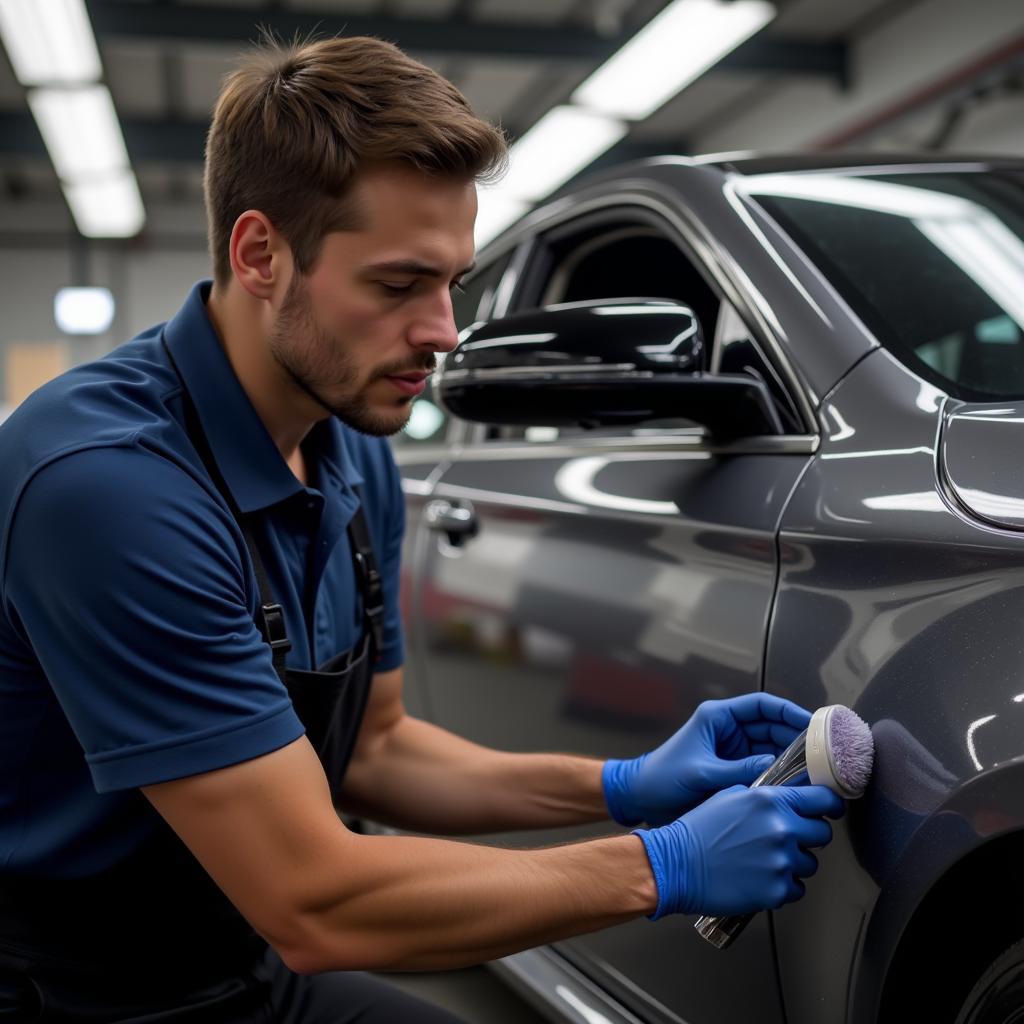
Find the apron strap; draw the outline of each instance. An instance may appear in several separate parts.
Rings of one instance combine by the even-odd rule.
[[[242,533],[251,558],[258,585],[260,605],[255,618],[255,623],[264,641],[270,646],[274,668],[282,683],[286,687],[286,656],[292,646],[288,638],[283,609],[274,599],[272,587],[250,525],[250,518],[241,512],[217,464],[187,386],[165,339],[164,347],[172,366],[181,382],[186,431],[215,486],[226,502]],[[356,582],[363,600],[364,614],[364,628],[372,638],[375,660],[379,659],[383,640],[383,621],[384,605],[382,579],[379,572],[361,502],[357,507],[347,529],[354,563]]]
[[[285,658],[292,645],[288,638],[282,606],[275,601],[267,573],[251,530],[249,519],[240,510],[216,462],[193,401],[174,357],[164,338],[164,347],[171,364],[182,384],[182,398],[184,406],[186,431],[215,486],[227,503],[231,513],[241,530],[252,560],[260,596],[260,606],[254,619],[263,639],[270,647],[275,671],[284,686],[286,669]]]
[[[384,622],[384,599],[382,579],[373,550],[368,524],[367,524],[361,503],[357,508],[348,526],[348,531],[354,562],[357,581],[363,599],[364,617],[364,627],[372,638],[374,660],[379,660],[383,643]]]

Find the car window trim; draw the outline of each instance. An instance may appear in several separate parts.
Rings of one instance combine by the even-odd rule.
[[[820,434],[759,435],[729,440],[718,440],[705,434],[644,437],[610,436],[541,442],[523,440],[495,439],[482,442],[468,441],[456,456],[459,460],[480,459],[572,458],[579,455],[609,452],[656,452],[677,453],[699,452],[722,456],[760,454],[807,455],[816,453],[820,444]]]

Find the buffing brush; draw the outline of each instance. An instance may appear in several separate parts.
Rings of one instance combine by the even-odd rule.
[[[830,705],[818,709],[812,716],[809,725],[751,786],[811,783],[827,786],[844,799],[856,799],[864,793],[872,770],[874,751],[873,738],[869,727],[854,711],[842,705]],[[726,949],[743,930],[754,914],[726,916],[701,916],[694,925],[698,933],[717,948]]]

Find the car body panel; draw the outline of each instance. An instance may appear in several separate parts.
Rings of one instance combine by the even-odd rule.
[[[872,724],[877,762],[868,792],[836,828],[837,838],[821,857],[821,868],[802,901],[775,914],[781,976],[790,1024],[846,1018],[852,974],[859,963],[876,965],[857,983],[878,993],[884,967],[907,920],[892,912],[893,903],[904,905],[907,917],[936,875],[972,847],[963,834],[964,813],[950,813],[961,789],[971,786],[979,774],[1024,757],[1024,682],[1020,619],[1024,600],[1024,536],[975,524],[944,501],[937,483],[937,445],[945,397],[880,350],[857,366],[825,402],[826,417],[834,424],[787,506],[780,531],[781,576],[768,646],[766,688],[810,707],[843,702]],[[913,839],[925,829],[944,856],[909,854]],[[906,857],[920,881],[907,887]]]
[[[947,406],[943,431],[940,467],[943,479],[954,498],[969,515],[993,526],[1024,531],[1024,474],[1021,470],[1021,426],[1024,422],[1024,403],[1016,402],[993,404],[950,402]],[[985,452],[983,460],[977,457],[979,452]]]
[[[431,497],[470,505],[480,522],[479,535],[454,548],[443,535],[423,530],[415,562],[420,575],[413,629],[426,654],[416,676],[435,717],[460,735],[502,749],[566,750],[597,756],[632,756],[658,743],[702,701],[759,689],[764,636],[776,580],[774,533],[781,510],[809,455],[794,454],[717,455],[700,449],[602,452],[582,444],[556,457],[527,443],[458,452],[433,486]],[[752,930],[738,958],[746,962],[747,989],[727,993],[706,991],[703,981],[719,954],[697,937],[688,921],[640,922],[570,941],[576,956],[609,966],[673,1012],[705,1006],[742,1012],[754,987],[764,1008],[778,1005],[766,923]],[[563,841],[609,832],[607,826],[545,832],[544,841]],[[536,835],[506,837],[510,842],[537,842]],[[600,561],[585,555],[600,550]]]

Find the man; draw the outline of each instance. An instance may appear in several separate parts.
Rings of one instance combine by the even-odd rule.
[[[366,969],[436,969],[468,964],[644,915],[744,912],[796,899],[842,801],[825,789],[744,788],[810,719],[806,711],[763,694],[706,704],[663,747],[629,762],[503,753],[480,748],[404,713],[397,580],[403,501],[385,436],[400,429],[438,354],[457,345],[449,292],[472,267],[475,182],[501,165],[505,145],[446,81],[386,43],[355,38],[262,49],[228,80],[216,108],[207,149],[206,188],[215,281],[198,285],[173,320],[39,390],[0,429],[0,597],[0,1011],[19,1021],[439,1021],[452,1019],[358,973]],[[607,820],[653,827],[568,847],[516,851],[414,836],[362,837],[344,827],[336,807],[416,831],[453,835]]]

